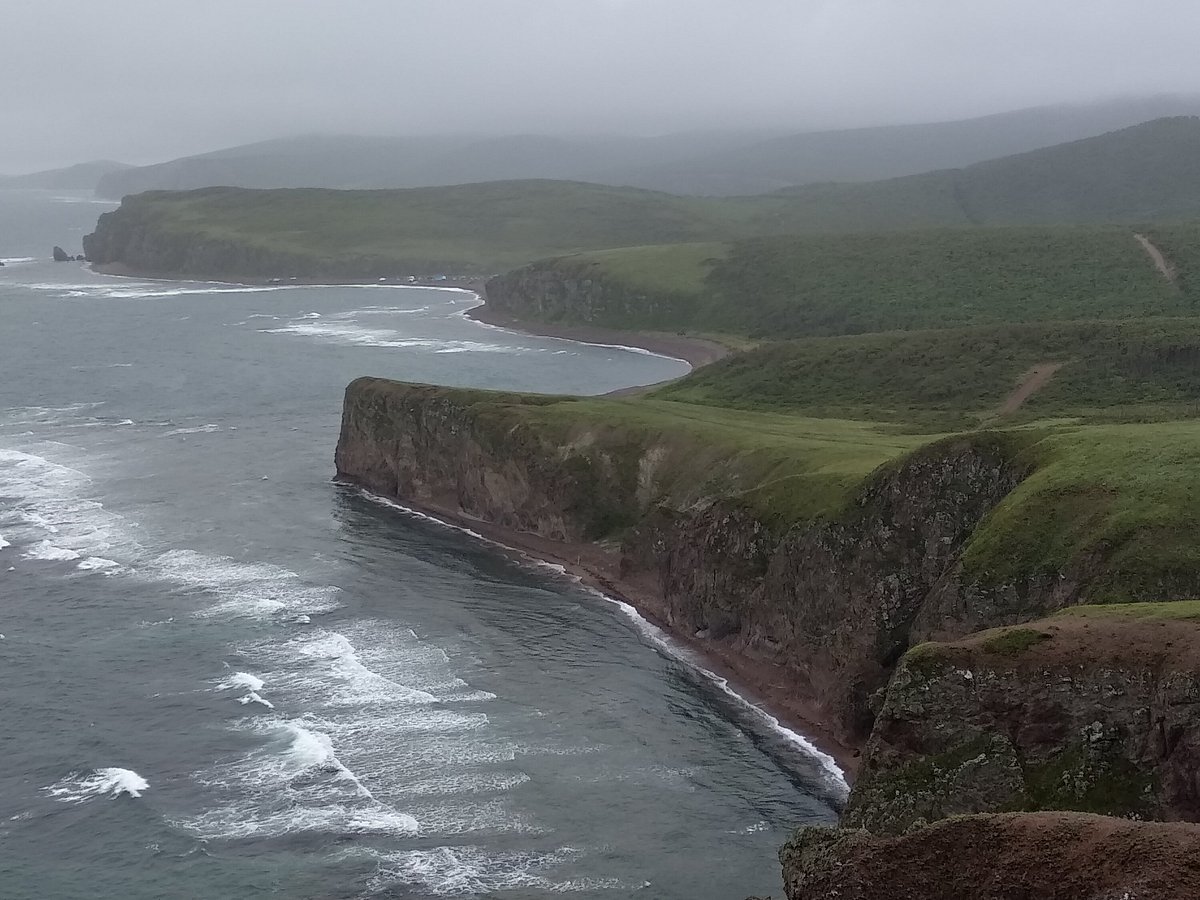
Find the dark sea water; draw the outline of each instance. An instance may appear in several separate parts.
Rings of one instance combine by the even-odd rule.
[[[833,820],[829,799],[839,793],[826,764],[670,650],[637,617],[547,568],[521,562],[458,531],[403,513],[331,483],[342,390],[358,374],[497,388],[592,393],[677,376],[684,364],[641,353],[524,336],[475,324],[460,315],[473,301],[467,294],[419,289],[323,287],[261,289],[106,278],[75,264],[41,262],[57,242],[73,252],[106,205],[49,192],[0,193],[0,397],[0,898],[166,898],[549,897],[729,900],[781,891],[775,852],[794,826]]]

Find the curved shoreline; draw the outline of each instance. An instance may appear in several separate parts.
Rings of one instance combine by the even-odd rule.
[[[686,362],[693,370],[729,355],[731,349],[713,340],[660,332],[627,331],[584,325],[566,325],[532,322],[504,314],[487,305],[485,279],[449,279],[437,282],[365,281],[358,279],[294,279],[244,278],[239,280],[214,278],[187,278],[177,274],[140,272],[122,264],[90,264],[89,269],[97,274],[113,277],[175,282],[187,282],[270,287],[294,287],[343,286],[409,288],[448,290],[472,293],[478,298],[479,304],[463,312],[463,316],[481,325],[534,336],[555,338],[579,343],[642,351]],[[610,397],[637,394],[668,381],[648,385],[633,385],[611,392]]]
[[[788,671],[776,662],[752,657],[732,646],[702,639],[670,623],[655,585],[629,579],[621,574],[619,554],[595,544],[560,542],[471,517],[451,508],[380,495],[357,484],[352,478],[334,478],[337,483],[349,486],[371,501],[458,530],[514,556],[555,568],[609,601],[627,606],[676,645],[697,659],[681,660],[711,679],[728,681],[726,690],[765,717],[774,720],[776,728],[791,733],[791,742],[800,746],[844,789],[851,783],[859,764],[860,748],[840,742],[812,704],[794,691]]]
[[[628,331],[585,325],[567,325],[533,322],[519,319],[497,311],[487,304],[486,295],[481,289],[470,288],[481,300],[481,304],[465,312],[467,317],[482,324],[533,335],[574,341],[580,343],[619,347],[632,347],[652,353],[685,361],[694,369],[714,362],[729,354],[729,348],[712,340],[655,332]],[[631,386],[623,391],[650,386]]]

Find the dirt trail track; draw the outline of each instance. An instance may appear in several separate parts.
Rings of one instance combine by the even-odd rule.
[[[1064,363],[1058,362],[1046,362],[1034,366],[1027,372],[1018,386],[1005,400],[997,412],[997,416],[1006,416],[1014,413],[1035,393],[1047,384]]]
[[[1174,268],[1165,257],[1161,250],[1152,243],[1148,237],[1139,233],[1134,233],[1134,237],[1141,245],[1149,256],[1160,273],[1172,284],[1176,284],[1176,272]]]

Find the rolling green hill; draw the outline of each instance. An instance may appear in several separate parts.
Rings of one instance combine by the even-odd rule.
[[[535,264],[492,280],[488,285],[489,303],[519,318],[595,324],[610,327],[726,333],[770,339],[1056,320],[1118,319],[1152,316],[1186,316],[1198,313],[1197,301],[1159,274],[1131,229],[1113,226],[1036,227],[1032,226],[761,238],[725,244],[671,245],[579,254]],[[1177,226],[1169,232],[1177,243],[1200,242],[1200,226]],[[1188,263],[1180,278],[1193,270]]]
[[[1108,322],[1036,323],[862,335],[775,342],[721,360],[654,392],[656,398],[721,407],[894,423],[940,431],[972,428],[987,424],[1056,420],[1112,422],[1193,418],[1200,414],[1200,318]],[[1002,415],[1003,404],[1038,367],[1051,367],[1053,375],[1015,410]]]
[[[233,147],[109,174],[86,185],[110,200],[149,190],[190,190],[223,185],[257,189],[280,188],[391,189],[517,179],[563,179],[700,196],[761,194],[792,185],[840,181],[870,181],[965,165],[1100,134],[1161,117],[1200,114],[1200,96],[1153,96],[1096,103],[1022,109],[968,120],[797,133],[781,127],[769,133],[733,130],[669,134],[657,137],[509,135],[379,137],[324,135],[299,136]]]
[[[486,273],[572,252],[665,243],[731,241],[784,234],[843,233],[1004,223],[1084,223],[1182,220],[1200,211],[1200,119],[1164,119],[1094,138],[961,169],[872,183],[818,185],[761,197],[701,198],[569,182],[514,181],[395,191],[247,190],[224,188],[178,193],[150,193],[125,199],[120,210],[102,219],[86,250],[94,260],[148,271],[221,277],[288,276],[382,277],[434,270]]]

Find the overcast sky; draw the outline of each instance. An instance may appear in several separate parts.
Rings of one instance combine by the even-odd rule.
[[[0,114],[3,118],[0,172],[16,172],[102,157],[142,163],[293,133],[592,132],[650,133],[744,125],[815,128],[955,118],[1047,103],[1159,92],[1200,92],[1200,2],[1193,0],[107,0],[7,0],[0,11]]]

